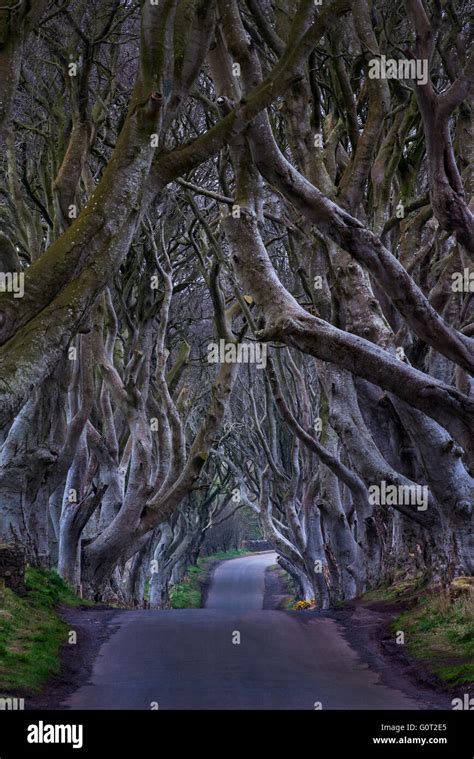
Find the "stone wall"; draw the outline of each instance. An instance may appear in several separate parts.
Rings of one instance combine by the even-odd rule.
[[[24,551],[18,544],[0,543],[0,585],[4,585],[20,595],[26,594],[25,581],[25,556]]]

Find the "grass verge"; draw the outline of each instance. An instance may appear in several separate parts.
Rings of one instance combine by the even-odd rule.
[[[28,567],[26,571],[26,585],[28,592],[25,597],[18,596],[6,587],[0,600],[0,692],[17,690],[38,691],[50,675],[59,671],[60,664],[59,653],[61,645],[67,640],[68,629],[59,616],[57,609],[59,605],[77,606],[88,602],[75,596],[67,585],[55,572]]]
[[[390,626],[393,634],[403,630],[407,653],[441,681],[445,687],[452,688],[474,684],[474,578],[460,577],[453,581],[448,591],[435,587],[428,586],[425,577],[386,584],[364,594],[361,599],[369,604],[375,603],[400,605],[402,610],[392,621]]]
[[[453,599],[447,594],[436,594],[432,593],[420,598],[415,606],[399,615],[392,623],[391,627],[393,632],[400,630],[404,631],[408,653],[432,672],[448,687],[456,687],[462,685],[472,685],[474,681],[474,597],[464,596]]]
[[[173,609],[196,608],[200,608],[202,604],[202,599],[203,585],[215,563],[222,560],[231,559],[249,554],[245,549],[237,549],[225,552],[219,552],[210,556],[199,558],[195,566],[189,566],[183,579],[179,584],[173,587],[170,593],[170,605]]]

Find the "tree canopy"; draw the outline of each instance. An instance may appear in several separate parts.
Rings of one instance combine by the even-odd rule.
[[[32,563],[55,567],[70,584],[97,598],[117,597],[142,605],[148,580],[152,605],[161,605],[213,526],[241,515],[258,523],[305,599],[317,596],[323,606],[358,595],[398,569],[444,579],[473,573],[474,443],[474,227],[471,174],[473,61],[469,54],[468,2],[461,0],[181,0],[3,0],[0,21],[0,539],[21,543]]]

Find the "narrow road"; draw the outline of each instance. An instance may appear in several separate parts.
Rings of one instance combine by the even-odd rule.
[[[278,555],[272,552],[252,555],[247,557],[234,559],[223,562],[216,568],[206,602],[206,609],[215,609],[237,611],[248,611],[254,609],[262,609],[263,605],[265,569],[275,563]]]
[[[380,682],[380,675],[363,662],[342,635],[336,621],[314,612],[262,611],[265,567],[275,562],[275,554],[260,554],[228,561],[220,565],[215,572],[205,609],[121,612],[110,623],[119,628],[102,647],[95,662],[90,681],[74,693],[62,706],[75,709],[268,709],[277,710],[300,709],[422,709],[431,707],[419,694],[411,698],[400,691]]]

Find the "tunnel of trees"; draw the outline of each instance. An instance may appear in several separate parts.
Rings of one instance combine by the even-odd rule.
[[[472,126],[469,98],[474,66],[469,58],[468,3],[463,0],[80,0],[3,0],[0,18],[0,542],[21,543],[31,564],[52,567],[85,595],[141,605],[149,582],[151,605],[165,605],[170,587],[196,558],[211,529],[241,521],[259,526],[304,599],[316,597],[321,607],[352,598],[398,572],[424,575],[439,583],[473,573],[474,441],[474,235],[469,166]]]

